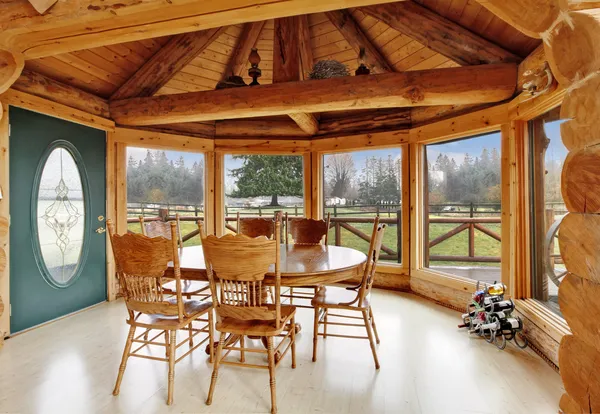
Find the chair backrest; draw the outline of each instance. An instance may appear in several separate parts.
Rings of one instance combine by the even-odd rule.
[[[237,234],[242,234],[253,238],[263,236],[272,239],[274,235],[275,227],[275,221],[273,218],[261,217],[241,218],[239,212],[237,212]]]
[[[145,221],[145,217],[139,215],[139,219],[143,235],[150,237],[163,237],[170,240],[172,236],[171,233],[171,222],[169,221],[156,220],[150,221]],[[183,247],[183,242],[181,233],[180,228],[180,217],[178,212],[175,216],[176,230],[176,239],[178,243],[179,247]]]
[[[360,287],[358,293],[358,305],[362,307],[364,299],[370,294],[374,280],[376,271],[376,266],[378,262],[384,234],[386,226],[386,224],[379,224],[379,217],[376,217],[374,223],[369,248]]]
[[[170,223],[171,234],[169,239],[161,236],[157,237],[148,237],[142,234],[128,233],[121,235],[116,234],[112,221],[108,220],[107,225],[113,251],[118,279],[127,307],[130,312],[130,317],[134,317],[133,312],[140,312],[148,314],[160,314],[168,316],[177,316],[180,321],[185,317],[180,282],[181,277],[175,223]],[[165,299],[162,286],[164,282],[163,277],[169,265],[173,261],[174,276],[176,281],[176,303],[170,302]]]
[[[275,238],[270,240],[264,236],[253,238],[244,235],[206,236],[200,221],[198,220],[207,272],[218,318],[230,317],[241,320],[261,320],[274,321],[276,327],[280,328],[281,320],[280,291],[280,238],[279,234],[280,222],[275,222]],[[275,307],[269,309],[263,301],[264,277],[269,271],[273,272],[272,265],[274,265],[275,283]],[[217,293],[217,278],[219,283],[219,288]]]
[[[328,232],[330,224],[330,213],[327,214],[326,220],[317,220],[309,218],[298,218],[288,219],[287,212],[285,217],[286,223],[286,244],[289,244],[289,235],[291,235],[295,244],[314,245],[319,244],[323,241],[326,246],[328,239]]]

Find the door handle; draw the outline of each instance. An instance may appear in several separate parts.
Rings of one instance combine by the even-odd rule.
[[[106,231],[106,229],[105,228],[101,226],[102,227],[97,228],[95,231],[96,233],[101,234],[105,233]]]

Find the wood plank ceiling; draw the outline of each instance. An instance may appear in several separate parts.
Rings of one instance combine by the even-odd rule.
[[[167,42],[169,38],[157,38],[132,42],[69,53],[27,61],[27,68],[52,78],[106,98],[114,92],[154,54]],[[524,58],[539,44],[539,40],[527,37],[494,15],[474,0],[415,0],[420,4],[510,51]],[[401,33],[382,22],[355,9],[351,11],[353,17],[368,38],[393,67],[397,71],[406,71],[458,66],[455,62],[437,53],[405,34]],[[197,57],[174,76],[157,94],[169,94],[213,89],[222,78],[242,33],[243,24],[229,27]],[[357,68],[357,53],[324,13],[308,15],[314,61],[329,59],[334,59],[346,64],[352,74]],[[262,70],[261,84],[273,83],[273,19],[265,22],[255,45],[262,59],[260,66]],[[251,80],[244,70],[244,79],[248,84]]]
[[[108,99],[170,40],[169,36],[96,48],[27,61],[26,68],[104,98]],[[217,33],[206,47],[186,65],[171,76],[167,83],[154,94],[161,95],[211,90],[234,70],[237,50],[243,49],[243,38],[256,39],[255,45],[262,59],[260,65],[262,76],[258,81],[262,84],[273,83],[274,20],[269,20],[263,23],[249,23],[230,26]],[[359,9],[349,9],[347,15],[353,18],[362,33],[362,42],[366,38],[379,53],[378,58],[385,62],[386,68],[398,72],[460,66],[455,61],[427,47],[422,37],[420,42],[407,30],[403,33]],[[413,0],[417,3],[513,54],[518,58],[526,58],[541,42],[527,36],[495,16],[475,0]],[[318,13],[307,16],[313,62],[328,59],[333,59],[344,63],[353,75],[358,65],[357,40],[351,44],[348,40],[348,33],[344,34],[332,22],[334,14]],[[243,60],[246,64],[241,72],[246,83],[252,82],[247,73],[248,63],[243,56],[237,58],[238,71]],[[391,121],[401,124],[407,121],[392,116]]]

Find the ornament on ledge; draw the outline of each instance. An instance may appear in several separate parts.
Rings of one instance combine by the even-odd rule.
[[[254,80],[250,84],[250,86],[260,85],[257,80],[261,75],[261,70],[258,66],[261,60],[261,59],[258,53],[257,48],[252,48],[249,57],[249,61],[251,66],[248,70],[248,75]]]
[[[258,66],[261,60],[261,59],[256,48],[252,48],[251,52],[249,56],[249,61],[251,65],[250,69],[248,71],[249,76],[254,80],[250,84],[250,86],[259,85],[257,80],[261,75],[261,70]],[[232,74],[224,80],[218,82],[215,89],[223,89],[240,87],[249,86],[244,81],[242,77],[237,75]]]
[[[331,78],[338,77],[350,76],[347,66],[342,63],[335,60],[321,60],[314,64],[313,69],[310,73],[309,76],[310,79],[327,79]]]

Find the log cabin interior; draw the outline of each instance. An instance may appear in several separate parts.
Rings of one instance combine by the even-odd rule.
[[[0,11],[0,412],[135,413],[140,412],[549,413],[600,413],[600,146],[600,75],[600,3],[587,0],[209,0],[3,0]],[[133,168],[144,165],[133,150],[185,153],[195,161],[197,205],[186,213],[158,202],[132,207]],[[284,175],[285,163],[297,165],[297,205],[248,212],[230,203],[232,171],[251,166],[248,156],[288,156],[266,181]],[[372,153],[391,163],[394,197],[365,195]],[[332,191],[331,168],[343,155],[355,161],[356,193]],[[475,180],[474,168],[459,176],[465,165],[487,165],[479,188],[450,187],[450,179]],[[370,205],[353,217],[349,198]],[[265,181],[256,169],[250,179]]]

